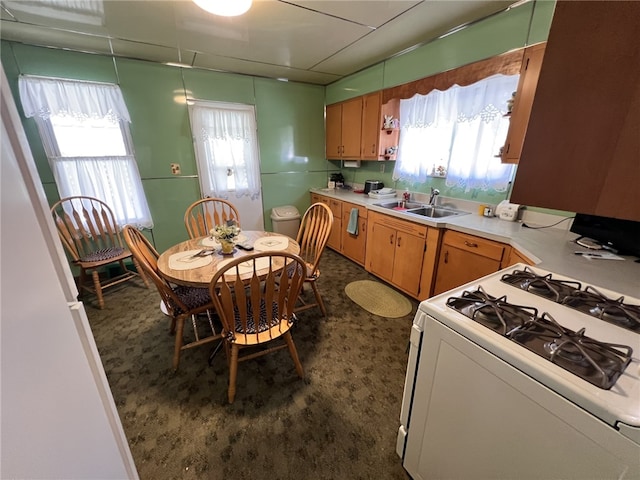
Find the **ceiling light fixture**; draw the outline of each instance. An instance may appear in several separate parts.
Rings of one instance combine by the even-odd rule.
[[[193,0],[194,3],[206,11],[213,14],[223,16],[238,16],[243,14],[249,10],[252,4],[252,0]]]

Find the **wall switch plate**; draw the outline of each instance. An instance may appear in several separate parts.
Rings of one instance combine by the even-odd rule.
[[[171,163],[171,173],[174,175],[180,175],[181,173],[180,165],[177,163]]]

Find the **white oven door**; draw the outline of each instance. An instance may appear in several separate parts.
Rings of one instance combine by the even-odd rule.
[[[619,479],[640,478],[640,446],[623,436],[619,432],[444,325],[427,316],[415,386],[403,465],[414,480],[439,479],[581,479]]]

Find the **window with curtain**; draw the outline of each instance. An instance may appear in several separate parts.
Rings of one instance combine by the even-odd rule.
[[[61,79],[21,76],[19,80],[20,96],[25,116],[35,118],[47,157],[61,198],[80,195],[98,198],[110,206],[120,226],[131,224],[141,228],[152,228],[153,224],[137,166],[129,130],[130,117],[118,85]]]
[[[217,102],[190,101],[189,110],[200,180],[202,195],[228,199],[232,195],[236,197],[249,196],[252,200],[260,196],[260,177],[255,106]]]
[[[510,120],[504,116],[507,112],[507,102],[517,87],[519,75],[508,76],[499,74],[484,79],[468,86],[455,85],[446,91],[435,90],[426,95],[418,95],[400,102],[400,124],[401,128],[398,155],[392,179],[422,184],[431,176],[440,176],[437,170],[446,171],[446,186],[458,187],[467,192],[475,189],[482,190],[506,191],[514,173],[514,166],[502,164],[498,155],[505,141]]]

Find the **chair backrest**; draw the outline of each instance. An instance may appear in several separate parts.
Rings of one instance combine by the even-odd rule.
[[[219,269],[214,275],[210,284],[210,293],[218,315],[228,338],[243,337],[236,340],[245,345],[263,343],[278,337],[289,329],[294,320],[294,312],[296,301],[305,279],[306,265],[298,255],[282,251],[257,252],[234,260]]]
[[[313,274],[317,270],[320,259],[330,234],[333,223],[333,215],[331,209],[323,203],[315,203],[309,207],[303,216],[297,237],[297,242],[300,246],[300,255],[308,265],[309,274]]]
[[[122,232],[127,246],[147,276],[151,278],[159,293],[167,309],[170,316],[174,317],[180,313],[188,312],[188,308],[173,291],[169,282],[162,277],[157,265],[157,260],[159,256],[158,252],[144,235],[136,228],[130,225],[126,225]]]
[[[51,212],[61,240],[65,248],[75,262],[95,252],[115,248],[123,248],[124,246],[115,217],[109,206],[101,200],[92,197],[82,196],[72,196],[61,199],[51,207]]]
[[[184,221],[188,234],[190,238],[197,238],[202,236],[209,235],[210,230],[217,225],[225,224],[229,220],[235,220],[236,224],[240,227],[240,220],[238,212],[235,206],[231,203],[225,200],[216,198],[206,198],[195,202],[188,207],[185,213]]]

